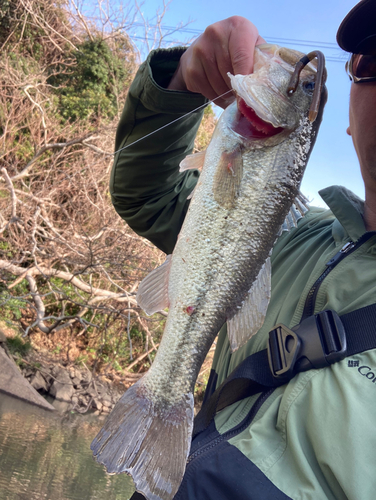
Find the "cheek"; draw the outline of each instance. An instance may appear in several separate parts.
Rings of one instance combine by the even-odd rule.
[[[353,138],[355,148],[357,148],[359,140],[361,142],[369,127],[369,119],[368,121],[370,105],[369,98],[370,98],[368,90],[364,84],[353,84],[351,85],[349,114],[349,121],[350,125],[347,131]]]

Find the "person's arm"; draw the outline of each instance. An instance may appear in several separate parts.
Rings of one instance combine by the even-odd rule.
[[[166,253],[171,253],[188,207],[187,197],[193,189],[198,179],[198,171],[179,173],[178,166],[181,160],[192,151],[196,133],[204,111],[200,109],[171,125],[123,150],[116,155],[110,181],[110,191],[115,209],[134,231],[148,239]],[[141,66],[131,86],[117,132],[115,146],[116,150],[129,145],[207,102],[202,95],[188,92],[170,91],[157,84],[173,74],[184,49],[177,48],[152,52],[145,63]]]
[[[205,97],[213,99],[230,88],[227,72],[238,73],[250,73],[253,68],[254,44],[263,42],[253,24],[243,18],[236,16],[210,26],[188,49],[178,48],[152,52],[145,63],[141,66],[130,89],[126,104],[118,127],[116,139],[116,150],[130,145],[116,155],[111,178],[110,189],[114,207],[123,219],[139,234],[147,238],[166,253],[172,252],[189,204],[187,199],[198,179],[198,171],[179,173],[178,166],[182,159],[192,151],[195,137],[203,113],[202,109],[194,111],[206,102]],[[148,137],[150,133],[183,116],[184,118]],[[230,101],[219,102],[224,106]],[[133,143],[144,137],[140,142]]]

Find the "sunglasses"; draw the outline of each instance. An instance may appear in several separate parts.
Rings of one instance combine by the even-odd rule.
[[[346,65],[346,70],[351,81],[358,83],[376,81],[376,35],[371,35],[358,44],[356,49],[356,53],[352,53]]]
[[[349,60],[346,64],[346,70],[348,74],[351,81],[358,83],[376,81],[376,55],[352,54]]]

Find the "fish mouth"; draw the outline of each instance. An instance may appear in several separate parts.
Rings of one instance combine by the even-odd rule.
[[[244,99],[237,95],[237,104],[238,112],[233,128],[235,132],[249,139],[266,139],[274,136],[284,131],[284,127],[276,127],[271,123],[265,120],[257,114],[255,110],[246,103]]]

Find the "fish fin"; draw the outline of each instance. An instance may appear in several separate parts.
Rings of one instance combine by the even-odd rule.
[[[194,401],[191,393],[182,396],[180,401],[168,409],[160,407],[147,397],[148,392],[142,378],[126,391],[116,405],[91,445],[95,459],[106,467],[108,473],[113,474],[124,472],[131,475],[137,490],[149,500],[171,500],[175,495],[182,480],[190,447],[194,413]]]
[[[248,341],[252,336],[256,334],[263,325],[271,294],[271,265],[270,258],[268,257],[258,275],[240,309],[233,318],[227,321],[227,329],[232,353]]]
[[[168,289],[168,283],[171,264],[171,255],[168,255],[164,263],[160,266],[149,273],[140,284],[138,290],[136,297],[139,306],[149,315],[162,310],[169,306]]]
[[[206,150],[194,154],[188,155],[180,162],[179,168],[179,172],[183,172],[184,171],[193,169],[202,170],[204,163]]]
[[[242,151],[240,146],[238,146],[232,151],[224,151],[221,156],[217,169],[214,176],[213,189],[214,198],[219,204],[225,208],[231,208],[238,196],[242,178],[243,176],[243,166]]]
[[[195,186],[191,193],[188,195],[187,200],[190,200],[193,196],[197,186]]]
[[[297,223],[305,214],[308,210],[309,203],[307,198],[301,193],[299,193],[291,207],[289,212],[286,217],[286,218],[279,231],[278,236],[279,236],[285,231],[289,231],[295,227],[297,227]]]

